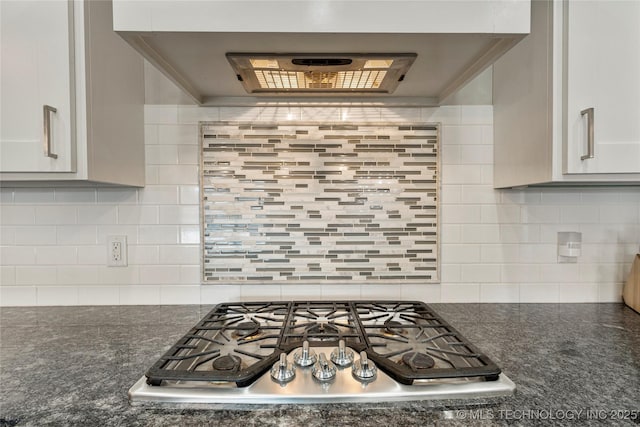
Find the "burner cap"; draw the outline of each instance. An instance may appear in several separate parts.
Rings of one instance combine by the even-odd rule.
[[[319,322],[309,326],[306,330],[307,334],[312,335],[336,335],[340,332],[339,328],[334,325],[324,322]]]
[[[401,335],[407,332],[406,331],[403,327],[402,323],[394,320],[387,320],[384,324],[384,328],[382,332],[393,335]]]
[[[242,338],[251,336],[255,334],[259,331],[260,325],[256,321],[250,320],[251,321],[241,322],[235,325],[235,329],[233,333],[234,336]]]
[[[409,366],[414,371],[423,369],[427,369],[432,368],[435,364],[435,360],[431,357],[425,353],[413,352],[408,352],[403,355],[401,359],[402,364]]]
[[[221,356],[215,359],[212,363],[213,369],[221,371],[239,371],[241,363],[241,359],[237,356],[226,354],[228,355]]]

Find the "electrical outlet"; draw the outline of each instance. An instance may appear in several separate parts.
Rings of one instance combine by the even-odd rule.
[[[127,260],[127,240],[126,236],[107,236],[107,265],[113,267],[123,267],[128,265]]]

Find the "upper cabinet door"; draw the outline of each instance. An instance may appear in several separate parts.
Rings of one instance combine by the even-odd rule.
[[[29,1],[13,1],[1,0],[0,5],[1,27],[1,83],[0,172],[73,172],[75,168],[75,146],[72,117],[73,72],[71,67],[73,55],[72,4],[69,0]]]
[[[566,24],[566,107],[565,113],[566,133],[566,155],[564,165],[564,173],[640,173],[640,1],[625,1],[569,1],[565,2]],[[593,130],[593,143],[590,151],[589,130],[590,125]]]

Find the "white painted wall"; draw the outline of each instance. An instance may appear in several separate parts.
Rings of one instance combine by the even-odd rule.
[[[231,300],[313,298],[392,298],[419,299],[429,302],[582,302],[620,301],[621,287],[640,242],[640,190],[636,188],[610,188],[492,190],[492,106],[455,106],[436,108],[206,108],[172,105],[146,107],[147,186],[143,189],[0,189],[0,305],[156,304],[213,303]],[[442,122],[442,285],[370,285],[306,286],[294,285],[199,285],[198,164],[197,120],[301,120],[336,121],[349,120]],[[583,255],[576,264],[556,264],[556,232],[580,230],[583,234]],[[105,235],[127,234],[129,243],[129,267],[123,268],[106,267]]]

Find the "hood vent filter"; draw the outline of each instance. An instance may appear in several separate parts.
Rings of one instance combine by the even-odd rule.
[[[415,59],[416,54],[328,54],[324,55],[296,54],[262,54],[230,53],[226,56],[249,94],[316,94],[345,93],[349,94],[368,93],[380,94],[393,92]]]

